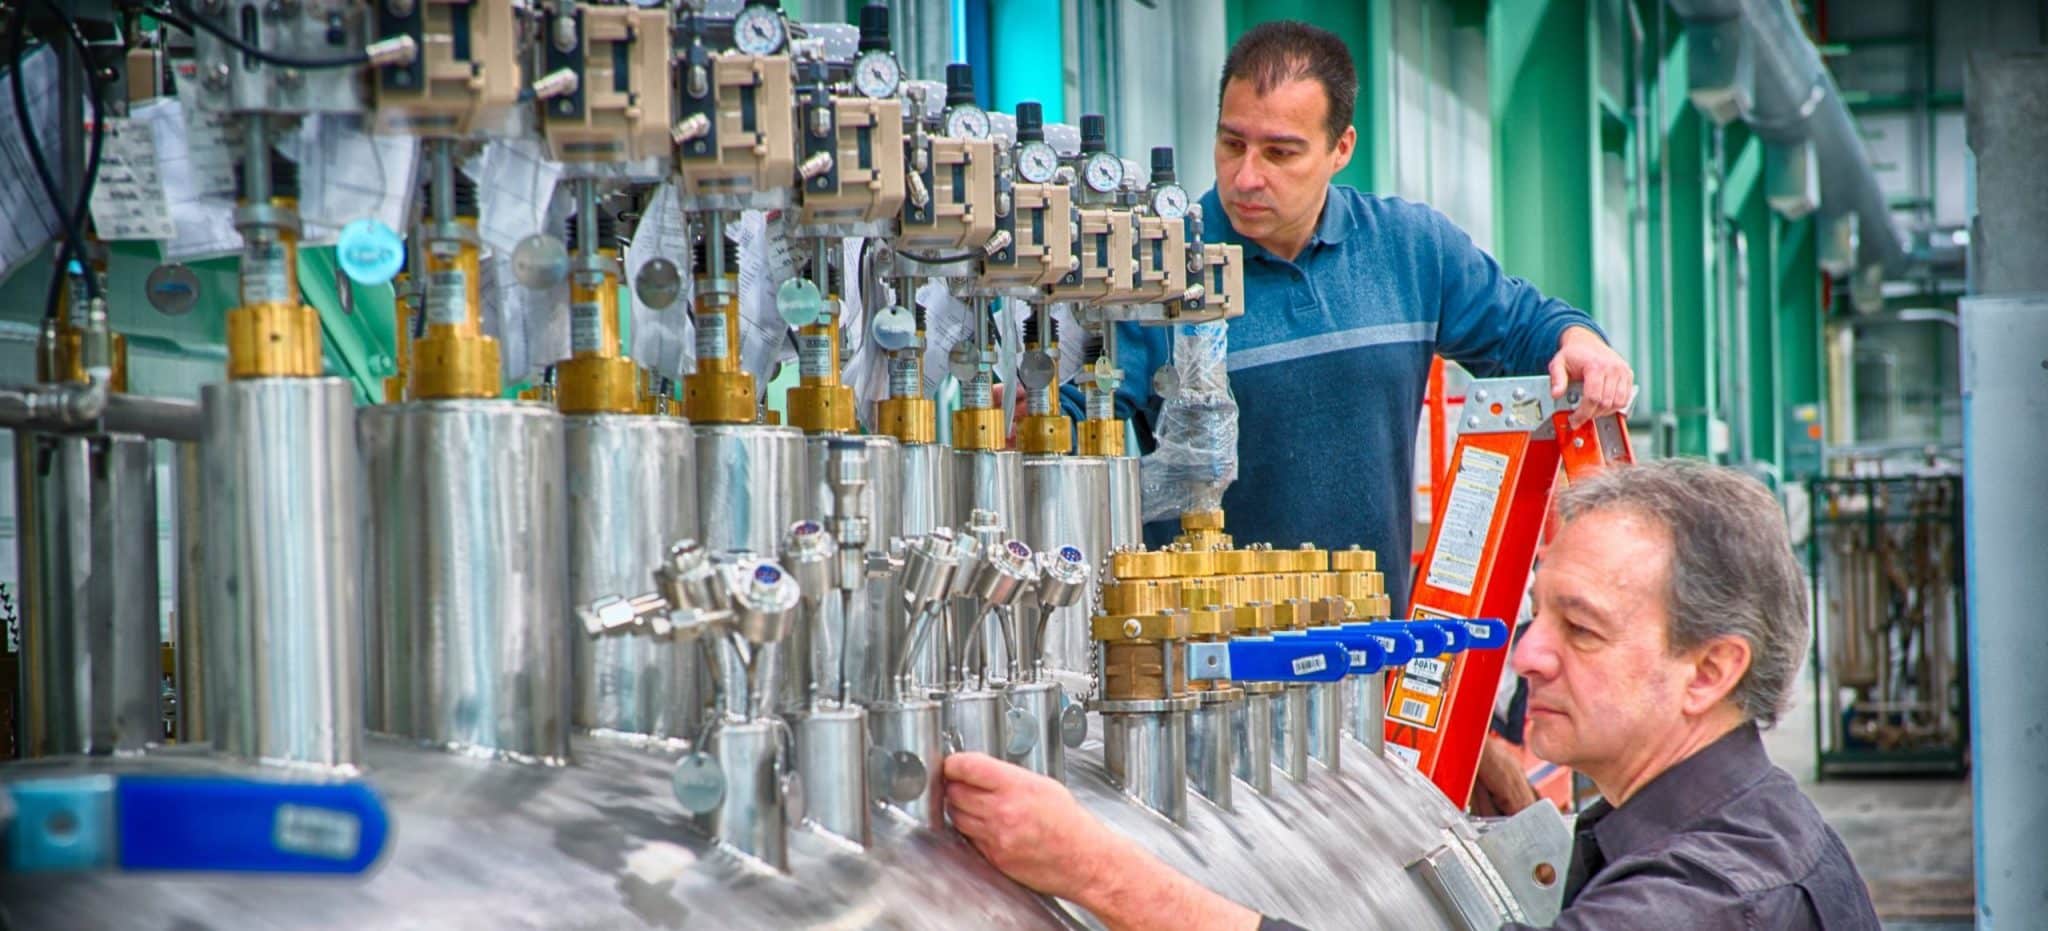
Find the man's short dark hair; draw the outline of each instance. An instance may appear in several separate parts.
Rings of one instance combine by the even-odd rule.
[[[1325,126],[1333,144],[1351,124],[1359,84],[1352,58],[1343,40],[1331,32],[1303,22],[1284,20],[1261,23],[1251,28],[1236,41],[1227,55],[1219,88],[1219,100],[1233,78],[1248,81],[1259,96],[1264,96],[1284,82],[1301,79],[1317,80],[1325,90],[1328,107]]]

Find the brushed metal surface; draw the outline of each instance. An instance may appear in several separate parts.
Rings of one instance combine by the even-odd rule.
[[[898,703],[877,704],[868,709],[872,745],[885,750],[906,752],[916,757],[926,768],[926,786],[915,798],[891,805],[909,820],[935,830],[946,827],[944,807],[942,765],[946,752],[943,706],[937,701],[914,699]]]
[[[1275,755],[1273,729],[1277,719],[1275,709],[1276,695],[1268,691],[1254,691],[1248,688],[1245,700],[1229,709],[1235,745],[1233,771],[1236,777],[1262,795],[1273,795],[1274,789]]]
[[[1187,816],[1187,712],[1178,711],[1102,714],[1104,758],[1108,774],[1125,793],[1152,811],[1177,824],[1184,823]]]
[[[1064,705],[1062,688],[1055,681],[1043,680],[1010,684],[1007,690],[1008,705],[1022,712],[1020,718],[1031,730],[1030,748],[1021,754],[1006,753],[1004,758],[1034,772],[1065,781],[1065,746],[1061,739],[1060,722]]]
[[[1232,723],[1234,712],[1241,713],[1244,700],[1241,692],[1233,698],[1204,699],[1188,716],[1186,762],[1191,788],[1224,811],[1233,809],[1233,789],[1237,738]]]
[[[1063,455],[1025,458],[1021,466],[1025,507],[1020,538],[1037,552],[1049,552],[1068,545],[1079,547],[1091,567],[1099,567],[1112,544],[1109,492],[1111,460]],[[1090,660],[1089,617],[1097,598],[1099,573],[1091,575],[1087,594],[1079,603],[1055,610],[1044,626],[1043,654],[1050,669],[1073,673],[1092,672]],[[1020,615],[1020,630],[1037,631],[1039,608],[1027,601]]]
[[[794,520],[816,516],[801,513],[805,499],[804,434],[792,427],[748,425],[699,425],[695,427],[697,507],[704,549],[713,552],[744,550],[767,556],[776,554],[783,534]]]
[[[1354,675],[1342,680],[1341,684],[1346,693],[1345,704],[1346,730],[1374,756],[1382,754],[1384,746],[1385,698],[1385,671],[1364,675]]]
[[[797,769],[804,787],[806,818],[823,829],[865,847],[871,840],[867,745],[868,726],[865,710],[856,708],[821,708],[807,713],[796,721]]]
[[[1108,470],[1108,503],[1110,526],[1110,544],[1113,548],[1143,544],[1143,510],[1141,498],[1142,485],[1139,458],[1132,456],[1103,458]]]
[[[1341,732],[1345,718],[1343,679],[1334,683],[1313,683],[1308,688],[1307,702],[1308,728],[1308,751],[1310,758],[1333,770],[1340,769],[1342,748]]]
[[[1294,781],[1299,782],[1307,779],[1309,754],[1309,706],[1307,685],[1289,684],[1273,701],[1274,765]]]

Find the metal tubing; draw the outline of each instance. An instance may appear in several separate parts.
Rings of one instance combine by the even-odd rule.
[[[17,513],[20,519],[22,756],[139,752],[162,737],[155,477],[150,441],[135,436],[81,437],[16,433]]]
[[[975,752],[1002,757],[1005,749],[1004,730],[1006,704],[1003,692],[983,689],[945,693],[942,698],[946,731],[956,749],[963,752]]]
[[[1141,500],[1142,487],[1139,458],[1132,456],[1103,458],[1108,465],[1109,542],[1112,549],[1143,544],[1143,512]]]
[[[1382,754],[1384,746],[1385,696],[1385,671],[1365,675],[1353,675],[1343,680],[1341,684],[1345,692],[1345,714],[1350,734],[1375,757]]]
[[[907,753],[917,758],[925,769],[926,783],[923,791],[908,801],[892,804],[921,825],[934,830],[945,828],[942,762],[946,754],[943,711],[940,702],[921,699],[877,704],[868,708],[869,724],[873,746],[886,751]]]
[[[1031,747],[1022,754],[1004,754],[1009,761],[1037,773],[1065,782],[1065,750],[1060,727],[1063,706],[1063,692],[1059,684],[1051,681],[1012,683],[1008,690],[1008,705],[1021,713],[1016,717],[1032,730]]]
[[[1307,691],[1308,717],[1308,752],[1310,757],[1331,770],[1341,770],[1341,744],[1340,734],[1344,720],[1342,682],[1310,684]]]
[[[1036,456],[1023,459],[1022,474],[1025,509],[1019,537],[1036,552],[1049,552],[1068,544],[1079,548],[1091,567],[1099,565],[1111,548],[1111,515],[1108,508],[1111,461],[1099,458],[1064,456]],[[1075,604],[1053,611],[1050,619],[1041,619],[1036,604],[1026,601],[1020,626],[1034,633],[1023,646],[1027,661],[1043,656],[1049,669],[1073,673],[1091,672],[1089,631],[1090,615],[1097,598],[1099,578],[1091,574],[1087,595]],[[1043,643],[1031,643],[1041,625],[1045,632]]]
[[[1177,824],[1185,824],[1187,817],[1187,747],[1188,713],[1183,710],[1134,713],[1105,713],[1103,717],[1105,762],[1112,778],[1127,795]]]
[[[1229,710],[1235,742],[1233,770],[1236,777],[1263,795],[1273,795],[1273,762],[1276,757],[1273,730],[1276,719],[1274,692],[1247,690],[1245,701]]]
[[[793,521],[806,516],[798,513],[804,502],[804,437],[800,430],[789,427],[749,425],[697,425],[695,431],[697,503],[704,548],[712,552],[743,550],[766,556],[777,554],[781,538]]]
[[[693,488],[694,441],[688,424],[680,420],[632,415],[599,414],[564,417],[568,536],[568,596],[572,605],[586,604],[602,596],[634,593],[647,587],[660,556],[673,541],[699,537],[695,495],[677,491]],[[638,633],[592,638],[571,632],[575,698],[573,722],[580,729],[669,738],[695,738],[707,697],[695,645]]]
[[[995,514],[1006,534],[1019,532],[1024,511],[1021,455],[1010,450],[953,450],[951,455],[954,486],[952,515],[958,530],[973,510],[985,510]]]
[[[104,381],[82,383],[46,384],[0,387],[0,427],[58,432],[86,429],[112,434],[129,434],[186,442],[199,442],[203,429],[203,417],[199,404],[185,400],[146,397],[109,391]]]
[[[1189,779],[1198,793],[1225,811],[1233,809],[1232,786],[1235,767],[1235,735],[1232,721],[1243,712],[1243,694],[1224,691],[1213,697],[1202,695],[1200,705],[1189,713],[1186,758]]]
[[[203,454],[207,579],[204,620],[207,727],[218,750],[248,759],[353,770],[361,760],[363,692],[360,479],[352,388],[343,378],[257,378],[210,385],[201,390],[206,422]]]
[[[871,843],[870,811],[867,765],[867,713],[857,707],[817,709],[809,712],[796,721],[797,767],[805,792],[807,817],[827,831],[865,847]]]
[[[1308,686],[1290,684],[1273,704],[1274,725],[1273,764],[1297,783],[1307,779],[1309,752],[1309,729]]]
[[[206,725],[207,695],[204,682],[206,565],[203,546],[207,534],[202,490],[203,470],[200,445],[187,443],[174,446],[173,476],[176,483],[177,528],[177,625],[174,635],[176,669],[174,680],[178,711],[176,738],[182,743],[197,743],[209,740]]]
[[[568,760],[572,696],[570,669],[571,604],[566,593],[567,561],[562,418],[547,406],[511,402],[437,400],[364,409],[360,415],[375,497],[372,518],[372,547],[380,625],[378,637],[385,678],[379,718],[391,733],[463,750],[549,764]]]
[[[697,819],[712,837],[734,850],[786,872],[788,868],[788,829],[778,761],[784,744],[786,725],[776,718],[723,724],[707,740],[707,750],[717,761],[723,777],[724,791],[718,807]]]

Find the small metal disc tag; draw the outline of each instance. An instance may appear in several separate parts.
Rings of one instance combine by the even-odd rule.
[[[533,290],[549,290],[567,279],[569,268],[569,259],[566,246],[559,237],[543,233],[537,233],[523,238],[515,245],[511,259],[513,275],[520,285]]]
[[[667,258],[653,258],[642,266],[634,280],[635,294],[643,307],[659,310],[673,306],[680,297],[682,288],[682,279],[677,265]]]
[[[1052,383],[1056,370],[1056,363],[1049,353],[1042,350],[1031,350],[1024,353],[1018,361],[1017,370],[1018,382],[1028,389],[1035,390],[1044,388]]]
[[[703,752],[695,752],[680,758],[672,774],[672,789],[680,807],[693,814],[704,814],[718,807],[725,791],[724,777],[715,758]]]
[[[896,351],[908,348],[916,341],[916,325],[914,316],[907,310],[899,306],[891,305],[876,313],[870,325],[870,333],[876,345],[886,351]]]
[[[1078,748],[1084,741],[1087,735],[1087,717],[1082,707],[1076,704],[1068,704],[1060,713],[1059,729],[1062,742],[1067,748]]]
[[[781,778],[784,812],[786,823],[793,825],[803,820],[807,811],[807,798],[800,773],[792,771],[784,774]]]
[[[1023,709],[1012,706],[1005,711],[1005,746],[1006,754],[1013,759],[1024,757],[1033,751],[1037,746],[1038,738],[1036,722],[1030,714]]]
[[[200,296],[200,285],[198,277],[188,266],[181,264],[166,264],[157,266],[148,276],[145,284],[147,300],[156,310],[166,315],[179,316],[192,311]]]

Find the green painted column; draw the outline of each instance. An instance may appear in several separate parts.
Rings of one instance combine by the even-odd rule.
[[[1587,0],[1530,0],[1526,2],[1492,4],[1487,17],[1488,71],[1494,130],[1496,256],[1507,271],[1526,278],[1546,293],[1595,314],[1596,175],[1599,149],[1593,33],[1595,28]]]
[[[1389,85],[1385,78],[1390,62],[1384,28],[1388,14],[1385,3],[1326,4],[1304,0],[1226,0],[1226,34],[1232,43],[1252,26],[1262,22],[1291,19],[1307,22],[1335,33],[1345,41],[1358,71],[1361,86],[1352,118],[1358,131],[1357,151],[1347,168],[1334,178],[1334,182],[1374,191],[1379,175],[1374,164],[1384,160],[1386,108],[1376,104]],[[1380,23],[1379,32],[1374,32],[1373,23]]]
[[[1065,122],[1062,39],[1062,0],[989,0],[990,27],[993,39],[990,85],[994,109],[1013,114],[1017,103],[1033,99],[1042,105],[1046,123]]]
[[[1666,61],[1666,74],[1681,77],[1659,91],[1664,95],[1664,113],[1671,117],[1661,149],[1668,169],[1668,192],[1666,276],[1670,304],[1665,308],[1674,352],[1667,361],[1671,371],[1673,389],[1669,409],[1677,418],[1676,454],[1706,456],[1709,446],[1708,423],[1716,400],[1711,261],[1714,241],[1706,176],[1706,123],[1688,101],[1682,77],[1686,72],[1687,57],[1681,42]]]
[[[1817,255],[1816,221],[1810,216],[1797,221],[1779,221],[1777,268],[1777,359],[1784,406],[1779,413],[1781,421],[1796,404],[1815,404],[1826,410],[1824,319]],[[1788,444],[1800,438],[1785,437]]]

